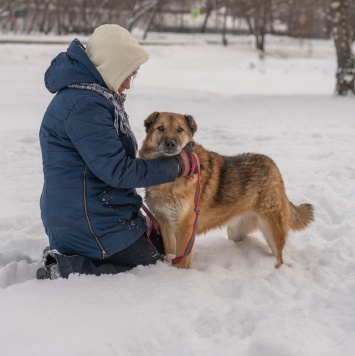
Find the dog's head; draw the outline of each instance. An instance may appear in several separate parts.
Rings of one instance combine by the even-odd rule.
[[[193,139],[194,134],[197,130],[197,126],[194,118],[190,115],[183,115],[175,113],[163,112],[154,112],[143,122],[146,129],[146,137],[143,142],[142,148],[140,149],[139,154],[142,158],[153,158],[161,156],[172,156],[180,153],[187,143]]]

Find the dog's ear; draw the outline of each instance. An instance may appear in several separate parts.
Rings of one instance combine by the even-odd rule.
[[[144,121],[144,125],[146,129],[146,132],[148,132],[148,131],[151,126],[157,119],[159,115],[159,112],[153,112],[153,113],[149,115],[147,119]]]
[[[183,115],[185,116],[185,120],[186,120],[193,135],[197,130],[197,125],[194,119],[191,115]]]

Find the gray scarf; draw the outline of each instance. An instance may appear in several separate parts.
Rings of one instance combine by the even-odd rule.
[[[134,145],[136,152],[138,149],[137,142],[135,136],[132,131],[128,119],[129,117],[124,108],[124,103],[126,99],[126,95],[124,94],[119,95],[112,91],[98,84],[94,83],[80,83],[76,84],[68,85],[68,87],[73,88],[88,90],[94,91],[103,97],[114,105],[114,126],[118,135],[120,131],[125,134],[133,140]]]

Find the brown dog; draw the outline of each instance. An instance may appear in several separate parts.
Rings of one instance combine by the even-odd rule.
[[[259,228],[265,236],[266,240],[277,260],[276,268],[280,268],[283,262],[282,253],[289,229],[298,230],[305,228],[313,219],[313,207],[309,204],[293,205],[286,196],[284,184],[280,173],[274,162],[265,155],[248,153],[229,157],[205,150],[201,145],[196,144],[194,150],[198,155],[202,166],[201,175],[201,197],[199,205],[200,213],[197,234],[206,232],[211,229],[227,226],[228,238],[238,242],[253,231]],[[183,255],[186,246],[190,237],[195,217],[194,210],[194,198],[197,180],[197,174],[193,179],[179,178],[174,182],[146,188],[146,203],[157,219],[160,225],[166,254]],[[146,135],[139,153],[140,157],[148,159],[164,156],[172,156],[178,154],[192,138],[197,129],[196,123],[192,116],[165,112],[160,113],[154,112],[145,121]],[[191,268],[191,254],[175,265],[181,268]]]

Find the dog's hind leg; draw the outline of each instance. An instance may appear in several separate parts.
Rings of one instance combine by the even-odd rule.
[[[250,233],[257,229],[257,219],[255,215],[249,214],[251,215],[243,215],[235,217],[227,223],[227,230],[228,238],[236,242],[240,241],[244,238]]]
[[[260,229],[265,237],[268,244],[273,254],[277,260],[275,267],[278,268],[283,264],[283,260],[282,253],[286,240],[287,232],[282,223],[281,215],[277,213],[267,217],[258,217],[258,225]]]

